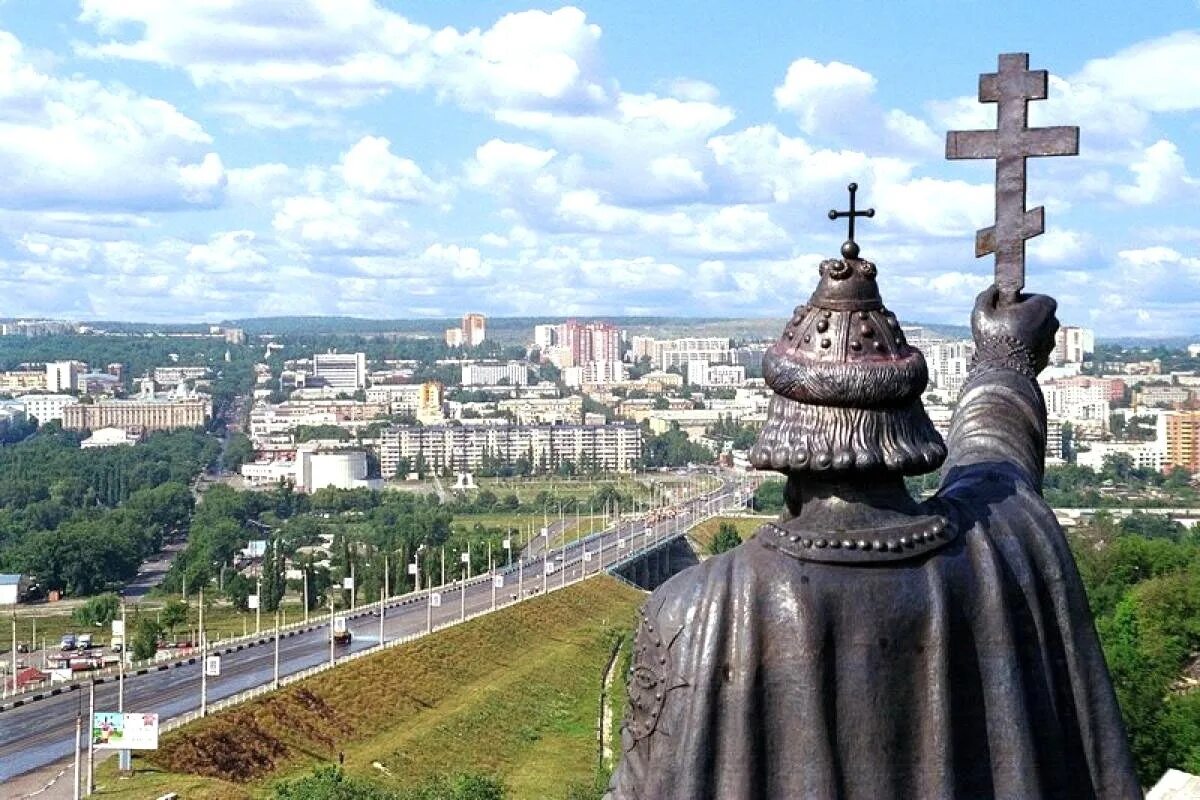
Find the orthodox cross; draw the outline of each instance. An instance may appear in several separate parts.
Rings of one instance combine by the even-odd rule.
[[[976,258],[995,253],[995,285],[1006,295],[1018,294],[1025,284],[1025,241],[1044,232],[1044,207],[1026,210],[1026,157],[1078,155],[1079,127],[1061,126],[1029,129],[1028,124],[1028,101],[1047,99],[1048,75],[1045,70],[1029,71],[1027,52],[999,55],[999,72],[980,75],[978,98],[981,103],[997,103],[997,129],[990,130],[954,131],[947,132],[946,159],[996,159],[995,225],[977,231],[975,251]]]
[[[828,215],[830,220],[836,220],[843,217],[848,218],[848,237],[841,249],[843,257],[849,259],[857,259],[860,251],[859,245],[854,241],[855,231],[855,217],[873,218],[876,211],[872,208],[860,211],[856,210],[855,198],[858,187],[856,183],[850,183],[848,187],[849,195],[849,211],[843,211],[829,210]]]

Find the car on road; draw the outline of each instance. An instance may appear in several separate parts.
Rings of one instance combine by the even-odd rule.
[[[60,642],[60,650],[65,652],[75,650],[77,646],[75,635],[69,633],[62,636]]]
[[[26,642],[19,642],[16,647],[17,653],[22,654],[26,654],[30,652],[30,644]]]
[[[80,650],[90,650],[93,645],[93,639],[92,634],[88,633],[79,635],[77,639],[77,648]]]

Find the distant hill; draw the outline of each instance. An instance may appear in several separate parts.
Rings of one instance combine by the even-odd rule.
[[[391,335],[441,338],[446,328],[460,324],[457,318],[395,319],[374,319],[332,316],[308,317],[260,317],[226,321],[222,325],[244,328],[248,335],[314,333],[368,335]],[[626,316],[588,316],[581,319],[609,322],[633,335],[648,335],[666,338],[693,336],[721,336],[739,340],[772,339],[780,335],[787,318],[733,318]],[[531,340],[533,327],[539,324],[557,324],[567,321],[568,317],[488,317],[487,332],[489,338],[505,343],[524,343]],[[909,326],[920,326],[945,336],[967,336],[968,332],[965,326],[905,323]]]

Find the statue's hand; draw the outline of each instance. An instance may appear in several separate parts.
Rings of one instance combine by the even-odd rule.
[[[1033,358],[1037,372],[1044,368],[1054,347],[1054,337],[1060,326],[1056,316],[1057,301],[1047,295],[1009,294],[1001,293],[994,285],[978,295],[971,319],[972,330],[978,350],[991,350],[1004,341],[1024,347]]]

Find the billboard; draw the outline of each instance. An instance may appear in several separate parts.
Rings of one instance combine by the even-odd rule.
[[[503,588],[504,586],[505,580],[503,575],[493,575],[493,586],[496,588]]]
[[[204,664],[204,672],[207,677],[219,677],[221,673],[221,657],[219,654],[207,655]]]
[[[92,741],[95,749],[124,749],[153,750],[158,748],[158,739],[159,719],[158,714],[95,712],[92,719]]]

